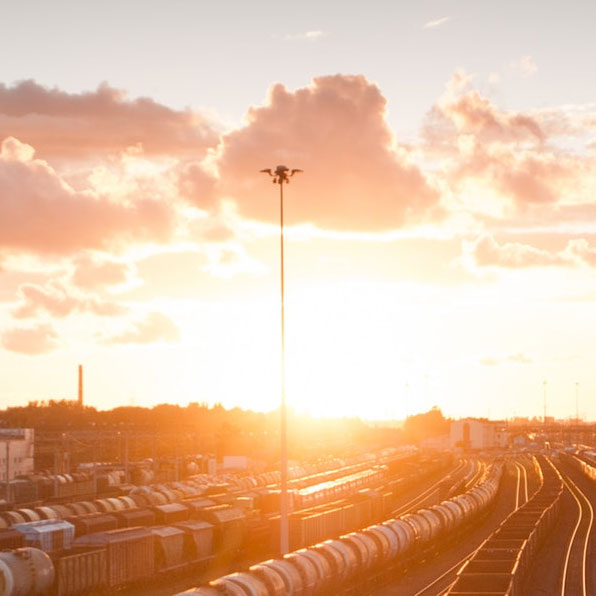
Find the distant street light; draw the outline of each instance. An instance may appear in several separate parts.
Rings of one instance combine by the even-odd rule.
[[[579,382],[575,382],[575,387],[576,407],[576,424],[579,424]]]
[[[288,468],[287,453],[287,422],[286,399],[285,340],[284,284],[284,234],[283,189],[284,184],[290,182],[290,178],[295,174],[303,171],[299,169],[290,169],[282,165],[278,165],[273,173],[271,169],[264,169],[259,172],[268,174],[273,178],[272,183],[279,184],[280,192],[280,276],[281,298],[281,400],[280,404],[281,426],[281,487],[280,510],[280,551],[282,555],[289,552],[288,496],[287,491]]]
[[[545,427],[546,427],[546,411],[547,413],[546,406],[546,396],[547,382],[545,379],[543,382],[543,392],[544,390],[543,398],[544,404],[543,402],[544,412],[543,422]]]

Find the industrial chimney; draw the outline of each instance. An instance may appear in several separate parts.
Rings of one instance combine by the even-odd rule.
[[[82,407],[83,405],[83,367],[80,363],[78,366],[78,405]]]

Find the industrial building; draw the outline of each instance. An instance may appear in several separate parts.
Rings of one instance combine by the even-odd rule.
[[[25,429],[0,429],[0,481],[4,482],[13,480],[17,476],[21,475],[32,474],[34,470],[34,429],[29,428]]]
[[[484,449],[503,448],[508,445],[508,434],[505,425],[502,421],[491,421],[487,419],[467,418],[451,422],[449,441],[450,448],[460,448],[465,450],[474,449],[482,450]]]

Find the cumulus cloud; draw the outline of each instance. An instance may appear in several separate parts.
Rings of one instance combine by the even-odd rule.
[[[101,343],[108,345],[121,344],[147,344],[161,341],[170,342],[175,342],[179,340],[180,336],[179,329],[171,319],[162,313],[156,312],[151,312],[142,320],[135,323],[127,330],[122,333],[101,339]]]
[[[199,162],[185,162],[178,165],[175,171],[177,186],[179,194],[196,206],[207,211],[211,211],[215,209],[218,203],[218,198],[216,194],[216,187],[217,181],[216,177],[206,171],[203,165]]]
[[[569,241],[564,249],[556,252],[537,248],[531,245],[514,242],[499,244],[491,234],[483,234],[473,241],[464,243],[464,253],[471,258],[477,267],[499,267],[509,269],[518,269],[534,267],[571,267],[581,265],[592,267],[596,267],[596,249],[592,248],[585,239],[574,239]]]
[[[31,80],[25,80],[10,87],[0,83],[0,137],[13,136],[36,148],[43,157],[62,156],[77,158],[96,153],[114,153],[140,143],[148,154],[184,154],[201,155],[210,147],[217,144],[218,136],[211,126],[199,115],[189,110],[177,111],[162,105],[149,98],[127,99],[124,92],[103,84],[95,91],[76,94],[44,87]]]
[[[1,336],[1,342],[3,347],[10,351],[31,355],[37,355],[47,353],[54,350],[58,347],[57,334],[51,326],[47,324],[42,324],[29,328],[15,328],[5,331]]]
[[[521,243],[508,243],[500,244],[489,234],[484,234],[466,247],[478,267],[495,266],[511,269],[544,266],[561,266],[568,265],[569,261],[562,256]]]
[[[123,284],[129,280],[132,273],[132,267],[127,263],[110,259],[98,259],[87,254],[83,254],[74,258],[74,270],[71,277],[72,283],[77,286],[86,290],[92,290],[103,287]]]
[[[67,289],[59,284],[55,283],[45,287],[33,284],[23,284],[19,289],[19,295],[22,303],[14,310],[13,315],[17,318],[27,318],[36,316],[41,313],[45,313],[54,317],[65,317],[76,312],[89,312],[101,316],[116,316],[124,313],[126,308],[114,302],[106,301],[94,296],[81,296],[69,293]]]
[[[572,143],[581,144],[585,130],[580,133],[572,117],[558,119],[555,111],[526,113],[501,110],[472,86],[473,77],[460,70],[450,79],[445,92],[429,112],[423,129],[424,153],[427,159],[435,160],[443,187],[454,200],[443,199],[444,205],[470,212],[487,223],[486,217],[499,218],[513,227],[539,225],[540,221],[549,221],[551,225],[587,217],[596,191],[596,162],[593,155],[569,149],[569,139],[564,143],[557,142],[567,132],[576,137]]]
[[[33,148],[13,138],[3,140],[0,156],[0,249],[11,249],[43,253],[67,253],[89,248],[105,248],[115,243],[135,241],[165,241],[169,236],[173,226],[173,213],[171,208],[158,200],[143,197],[127,202],[117,202],[99,192],[88,190],[78,191],[73,189],[62,177],[43,160],[33,159]]]
[[[479,141],[486,142],[498,141],[502,142],[537,141],[542,143],[545,139],[545,135],[536,119],[519,112],[507,112],[497,109],[490,100],[471,87],[471,77],[464,72],[457,71],[447,86],[446,91],[432,109],[431,114],[436,119],[442,119],[447,123],[452,125],[452,134],[473,134]]]
[[[575,258],[584,264],[590,267],[596,267],[596,248],[592,248],[585,239],[574,239],[569,241],[565,250],[564,253],[569,255],[574,258]]]
[[[418,167],[409,162],[406,152],[395,147],[394,140],[385,119],[386,101],[377,87],[362,76],[337,75],[315,78],[310,86],[293,92],[278,84],[271,88],[267,105],[249,110],[247,125],[224,136],[217,164],[221,177],[221,195],[236,198],[240,215],[254,219],[277,221],[276,191],[258,171],[281,164],[306,171],[288,190],[287,223],[311,222],[322,228],[357,230],[378,230],[395,228],[412,221],[437,218],[439,195],[430,185]]]

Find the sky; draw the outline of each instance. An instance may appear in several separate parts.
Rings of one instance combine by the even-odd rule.
[[[413,3],[265,2],[147,1],[22,2],[5,7],[0,30],[0,394],[4,407],[35,400],[77,397],[77,364],[85,366],[85,403],[104,409],[122,405],[203,402],[263,410],[278,408],[280,393],[279,187],[258,170],[282,164],[303,170],[284,188],[287,396],[292,408],[315,415],[399,418],[439,406],[447,416],[542,416],[545,396],[548,416],[573,417],[596,418],[596,223],[596,80],[592,75],[596,46],[592,31],[596,10],[594,2],[490,2],[437,0]]]

